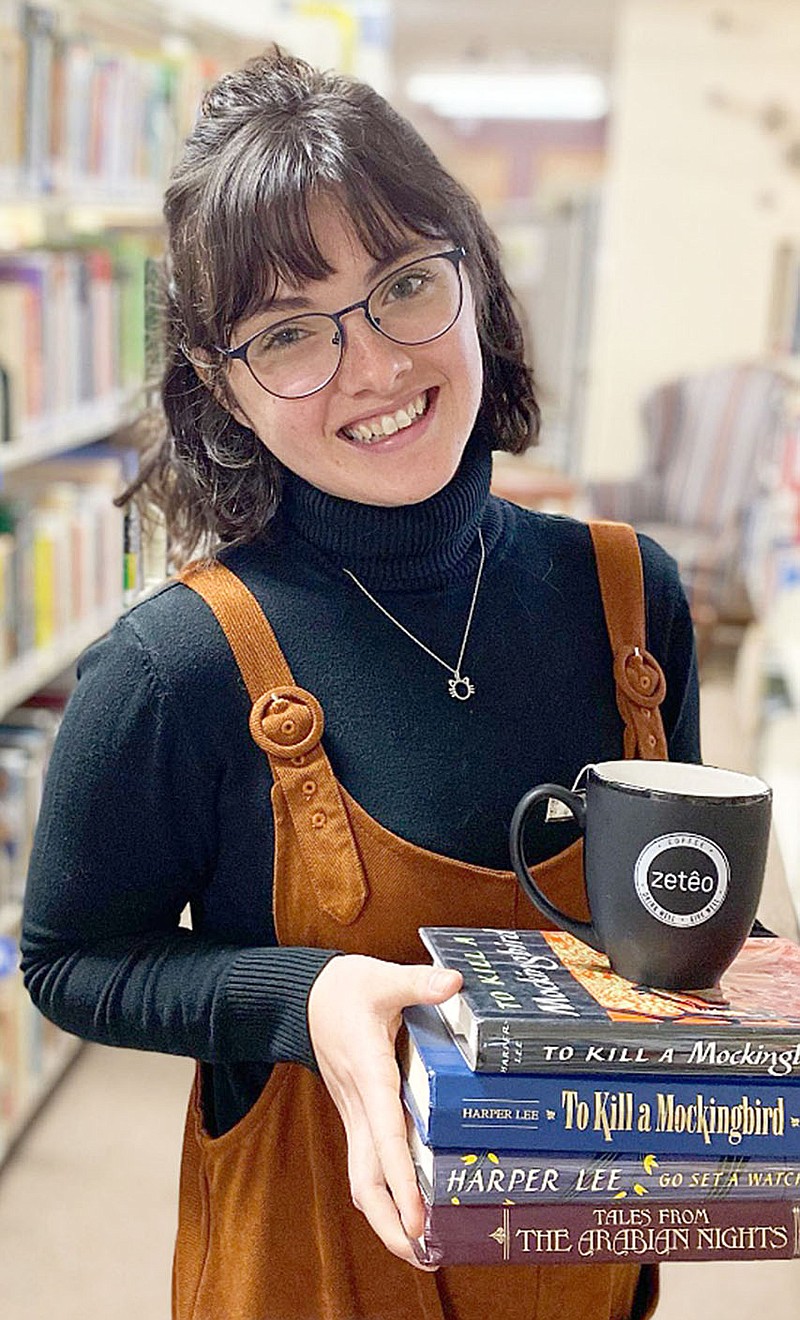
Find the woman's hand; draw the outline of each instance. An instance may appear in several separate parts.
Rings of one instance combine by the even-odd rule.
[[[407,966],[358,955],[344,955],[331,960],[315,980],[308,999],[309,1032],[320,1072],[342,1118],[348,1143],[348,1169],[352,1200],[390,1251],[421,1269],[408,1239],[420,1237],[424,1228],[423,1208],[407,1143],[395,1046],[402,1008],[416,1003],[440,1003],[461,989],[461,973],[422,966]]]

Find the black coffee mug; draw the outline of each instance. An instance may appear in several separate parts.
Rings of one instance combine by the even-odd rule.
[[[757,912],[763,882],[771,818],[771,789],[755,776],[713,767],[673,762],[627,760],[602,762],[587,768],[585,793],[546,783],[529,791],[517,805],[510,827],[511,858],[519,883],[534,905],[560,927],[607,955],[614,970],[633,982],[664,989],[697,990],[714,988],[748,936]],[[543,894],[523,857],[523,833],[535,804],[553,799],[567,806],[584,834],[584,876],[590,915],[588,923],[568,917]]]

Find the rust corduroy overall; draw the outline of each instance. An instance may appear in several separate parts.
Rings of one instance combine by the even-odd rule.
[[[650,1315],[656,1296],[656,1271],[633,1264],[607,1265],[456,1267],[424,1274],[391,1255],[350,1201],[344,1128],[321,1078],[297,1063],[277,1063],[257,1103],[233,1129],[214,1140],[203,1129],[198,1079],[190,1101],[184,1141],[174,1279],[174,1320],[534,1320],[613,1320]],[[428,961],[416,930],[422,924],[537,928],[548,925],[522,894],[513,873],[474,866],[425,850],[391,833],[368,815],[336,780],[321,743],[324,716],[316,698],[296,685],[267,621],[248,589],[222,565],[186,570],[183,580],[207,601],[227,636],[253,702],[249,730],[269,759],[274,782],[271,795],[275,826],[274,919],[280,944],[342,949],[409,964]],[[631,529],[611,524],[591,525],[614,666],[626,757],[665,759],[667,750],[658,706],[664,695],[663,674],[646,652],[642,573],[637,543]],[[538,881],[554,901],[585,917],[580,841],[537,868]]]

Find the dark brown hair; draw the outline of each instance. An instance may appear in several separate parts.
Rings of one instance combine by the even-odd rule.
[[[274,294],[279,279],[293,284],[332,273],[318,247],[309,220],[309,204],[321,195],[335,194],[368,253],[377,260],[396,255],[408,230],[463,246],[473,288],[484,369],[483,395],[478,420],[487,430],[492,448],[521,453],[538,434],[539,410],[524,357],[523,334],[501,266],[497,242],[471,195],[446,172],[417,132],[369,86],[332,72],[322,72],[276,48],[220,79],[205,95],[200,115],[172,175],[164,203],[168,235],[163,294],[163,416],[143,460],[140,476],[127,493],[162,508],[176,562],[202,547],[249,540],[261,533],[280,501],[280,466],[251,430],[235,419],[219,400],[230,402],[225,359],[214,346],[227,344],[233,327]]]

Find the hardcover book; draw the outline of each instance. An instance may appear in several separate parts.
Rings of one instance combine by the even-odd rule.
[[[704,1077],[607,1073],[581,1074],[491,1074],[471,1072],[433,1005],[416,1005],[405,1010],[398,1051],[404,1096],[425,1142],[434,1147],[466,1148],[593,1153],[673,1154],[685,1157],[736,1154],[759,1158],[800,1160],[800,1087],[792,1080]]]
[[[599,1206],[577,1201],[566,1205],[510,1206],[426,1206],[426,1232],[414,1245],[418,1258],[430,1264],[551,1264],[628,1262],[657,1263],[677,1261],[787,1259],[800,1256],[800,1205],[791,1201],[742,1201],[721,1200],[687,1205],[660,1202]]]
[[[409,1148],[423,1195],[430,1204],[472,1205],[531,1204],[587,1201],[592,1203],[667,1201],[700,1203],[717,1199],[800,1199],[800,1161],[755,1159],[744,1156],[698,1157],[621,1153],[581,1155],[560,1152],[494,1151],[478,1146],[460,1149],[432,1148],[423,1142],[412,1114],[406,1111]]]
[[[438,1007],[471,1069],[485,1073],[595,1072],[608,1068],[621,1073],[645,1072],[774,1077],[800,1076],[800,946],[782,937],[750,937],[724,976],[717,995],[658,991],[635,985],[612,971],[607,958],[566,932],[425,927],[419,933],[435,964],[460,971],[464,979],[462,991]]]

